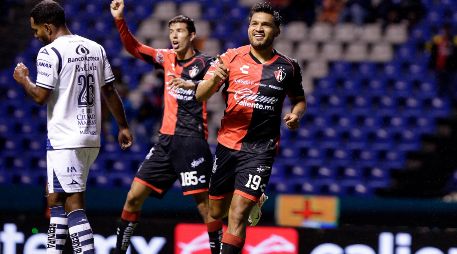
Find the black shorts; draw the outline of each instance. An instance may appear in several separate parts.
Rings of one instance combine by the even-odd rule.
[[[218,143],[216,150],[210,183],[209,191],[210,199],[223,199],[226,194],[231,193],[235,193],[256,202],[264,192],[270,178],[272,166],[274,161],[275,151],[271,151],[260,153],[251,153],[243,151],[232,150]]]
[[[159,198],[163,197],[176,180],[179,179],[181,184],[184,195],[189,195],[208,191],[209,179],[212,162],[212,155],[207,141],[203,138],[160,134],[158,143],[153,146],[138,170],[134,180],[147,186],[152,189],[151,195]]]

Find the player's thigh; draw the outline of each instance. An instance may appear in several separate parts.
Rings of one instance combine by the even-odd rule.
[[[192,195],[208,191],[210,173],[212,166],[212,155],[208,144],[204,138],[200,137],[193,137],[175,136],[173,142],[171,155],[173,159],[172,164],[175,171],[181,184],[184,195]]]
[[[227,195],[232,194],[234,190],[236,161],[236,157],[233,156],[234,151],[221,145],[218,145],[215,153],[211,176],[210,180],[209,193],[209,197],[211,200],[215,200],[226,199]]]
[[[176,180],[177,176],[172,166],[169,150],[170,143],[162,140],[165,138],[161,138],[162,142],[157,143],[149,152],[140,166],[136,174],[131,188],[135,188],[139,190],[137,193],[142,193],[143,188],[148,188],[150,191],[150,195],[160,198],[163,196]],[[170,136],[164,136],[168,138]]]
[[[223,198],[219,199],[209,199],[209,208],[211,217],[216,218],[214,219],[219,219],[223,218],[227,216],[230,207],[233,194],[232,192],[224,195]]]
[[[86,189],[86,185],[90,166],[92,165],[99,153],[99,148],[77,148],[73,149],[51,150],[47,151],[47,166],[48,184],[47,182],[48,193],[73,193],[84,192]]]
[[[265,191],[267,185],[269,181],[271,175],[271,171],[274,160],[274,155],[270,153],[262,154],[255,154],[241,153],[238,159],[238,163],[236,167],[235,188],[235,194],[242,196],[247,199],[257,202],[258,200]]]

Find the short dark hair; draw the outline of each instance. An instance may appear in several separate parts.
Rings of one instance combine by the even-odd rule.
[[[270,14],[273,16],[275,25],[279,28],[282,22],[282,18],[277,10],[274,9],[269,3],[265,2],[261,2],[256,4],[251,8],[249,16],[249,21],[251,21],[252,16],[256,13],[261,12]]]
[[[187,26],[187,30],[188,28],[189,33],[194,33],[196,32],[195,23],[194,25],[194,20],[187,16],[183,15],[179,15],[169,20],[168,24],[169,28],[171,24],[178,23],[185,23]]]
[[[52,24],[58,27],[64,25],[65,25],[65,14],[64,10],[60,4],[52,0],[45,0],[40,2],[34,6],[30,13],[30,17],[34,19],[35,24],[43,24],[45,23]]]

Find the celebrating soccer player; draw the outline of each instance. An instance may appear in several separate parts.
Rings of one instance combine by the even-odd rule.
[[[259,3],[252,8],[249,17],[248,33],[250,44],[236,49],[230,49],[219,57],[219,62],[209,69],[204,79],[197,87],[196,98],[201,101],[208,99],[216,90],[225,85],[223,92],[226,99],[226,107],[218,135],[218,142],[210,184],[209,194],[210,202],[210,216],[220,219],[228,215],[228,230],[223,234],[221,254],[228,254],[240,253],[244,245],[247,224],[251,213],[259,209],[251,209],[260,202],[270,177],[272,165],[279,143],[281,117],[284,98],[288,95],[293,109],[282,118],[289,130],[298,128],[300,118],[304,114],[306,106],[300,68],[296,61],[273,49],[273,42],[280,32],[280,15],[268,3]]]
[[[115,20],[123,45],[130,54],[149,63],[161,65],[165,73],[164,108],[162,124],[159,134],[159,142],[153,146],[140,167],[133,181],[122,211],[120,224],[117,230],[117,236],[116,253],[126,253],[133,231],[138,224],[141,208],[147,197],[151,195],[158,198],[162,198],[175,181],[179,178],[184,195],[192,195],[195,199],[200,214],[207,225],[212,254],[219,253],[222,230],[222,221],[209,218],[208,213],[208,192],[209,176],[212,164],[212,156],[207,142],[206,109],[206,103],[198,102],[195,97],[196,82],[188,82],[201,80],[214,59],[201,54],[192,46],[192,42],[195,38],[196,32],[193,20],[183,15],[178,16],[170,20],[168,24],[170,42],[173,49],[156,49],[145,45],[137,41],[129,30],[123,16],[124,0],[112,0],[111,5],[111,13]]]

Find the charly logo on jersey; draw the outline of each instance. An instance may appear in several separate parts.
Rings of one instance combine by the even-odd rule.
[[[277,67],[279,68],[275,71],[274,72],[275,79],[279,82],[283,81],[286,76],[286,73],[283,67]]]
[[[196,65],[194,65],[189,72],[189,76],[192,78],[193,78],[198,74],[200,70],[198,66]]]
[[[86,47],[80,44],[76,49],[76,53],[79,55],[88,55],[90,52]]]
[[[249,68],[249,66],[248,65],[244,65],[241,67],[240,68],[241,73],[245,74],[249,74],[248,70]]]

